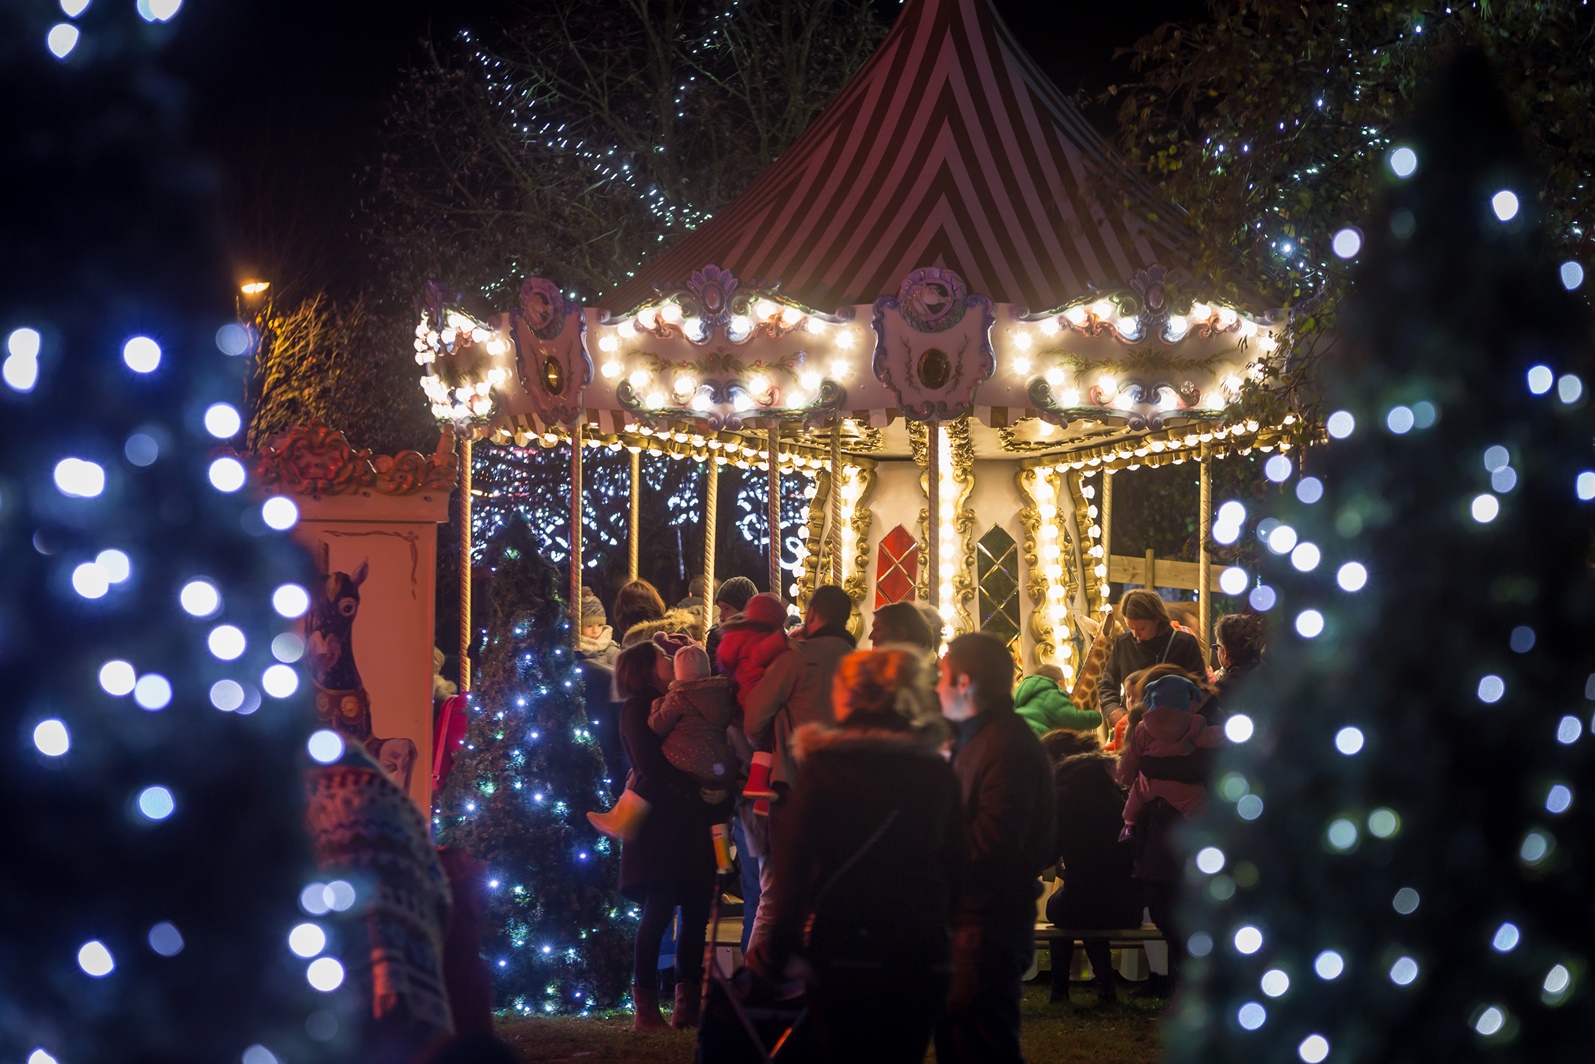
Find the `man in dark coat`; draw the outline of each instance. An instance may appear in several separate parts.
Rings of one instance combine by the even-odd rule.
[[[938,689],[944,715],[956,729],[952,767],[960,783],[970,861],[954,926],[954,978],[945,1016],[936,1029],[938,1063],[975,1062],[982,1064],[1023,1064],[1019,1041],[1022,980],[1033,959],[1038,874],[1052,863],[1055,854],[1054,801],[1051,765],[1032,728],[1013,711],[1013,663],[1006,646],[991,635],[972,633],[953,639],[942,662]]]

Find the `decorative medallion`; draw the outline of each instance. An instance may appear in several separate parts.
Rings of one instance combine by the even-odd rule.
[[[514,344],[515,364],[520,384],[531,401],[532,411],[543,424],[573,424],[583,416],[582,400],[586,385],[593,380],[593,366],[585,344],[586,320],[577,304],[566,298],[550,280],[530,277],[522,282],[518,304],[509,313],[509,330]]]
[[[900,287],[898,295],[879,298],[875,303],[872,325],[877,339],[872,368],[876,377],[889,388],[906,417],[915,421],[950,420],[969,413],[977,387],[992,375],[996,366],[990,331],[995,322],[992,302],[987,296],[969,294],[963,280],[953,271],[934,267],[912,271]]]
[[[711,264],[692,274],[687,283],[687,289],[697,305],[701,319],[708,326],[725,325],[733,315],[731,301],[741,284],[733,272]]]

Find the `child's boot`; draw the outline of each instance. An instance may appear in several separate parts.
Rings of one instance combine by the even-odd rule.
[[[626,789],[612,809],[606,813],[589,812],[585,815],[594,828],[609,837],[623,842],[632,840],[651,809],[651,804],[632,790]]]
[[[773,763],[773,754],[763,751],[753,752],[747,781],[743,789],[743,795],[748,798],[762,800],[766,803],[776,796],[770,786]],[[765,805],[766,814],[769,806]]]

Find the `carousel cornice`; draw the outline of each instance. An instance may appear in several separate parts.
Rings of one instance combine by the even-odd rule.
[[[1263,426],[1254,420],[1240,421],[1224,425],[1181,425],[1158,432],[1116,437],[1087,447],[1061,448],[1049,454],[1028,456],[1018,460],[1021,468],[1072,470],[1089,474],[1100,469],[1114,471],[1182,463],[1202,456],[1223,457],[1234,454],[1285,452],[1296,446],[1319,441],[1323,435],[1316,427],[1294,415],[1286,415],[1280,425]]]
[[[581,441],[586,448],[662,454],[701,462],[711,460],[748,469],[765,469],[764,456],[769,445],[766,434],[746,434],[725,430],[714,432],[689,423],[676,423],[656,429],[646,426],[633,426],[622,432],[606,433],[584,428]],[[778,441],[778,459],[781,471],[811,475],[830,465],[830,451],[825,447],[804,442],[797,437],[783,434]],[[523,445],[536,444],[547,449],[568,442],[571,433],[567,427],[526,435]],[[875,469],[875,459],[844,449],[842,455],[847,465],[865,469]],[[508,433],[501,438],[493,437],[498,442],[522,442]]]
[[[543,278],[523,281],[516,307],[487,321],[473,314],[435,282],[420,302],[415,347],[425,392],[436,417],[480,436],[513,417],[545,428],[591,419],[596,410],[654,430],[690,420],[700,433],[791,426],[810,431],[849,417],[878,428],[901,416],[911,421],[946,421],[970,414],[988,424],[1003,425],[1012,411],[1063,426],[1085,420],[1159,430],[1166,420],[1223,420],[1248,379],[1262,379],[1261,358],[1275,347],[1274,319],[1218,302],[1193,299],[1156,264],[1135,272],[1124,288],[1094,291],[1043,314],[969,292],[956,272],[934,266],[910,272],[894,295],[827,313],[787,299],[773,283],[743,283],[729,270],[709,264],[627,314],[617,316],[573,303]]]

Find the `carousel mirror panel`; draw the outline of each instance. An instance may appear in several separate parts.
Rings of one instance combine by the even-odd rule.
[[[919,561],[918,545],[915,539],[902,525],[898,525],[884,536],[878,548],[877,565],[877,582],[874,608],[878,609],[887,604],[914,600]]]
[[[993,525],[978,543],[977,556],[979,629],[1012,646],[1020,634],[1020,608],[1018,558],[1015,540],[1001,526]]]

